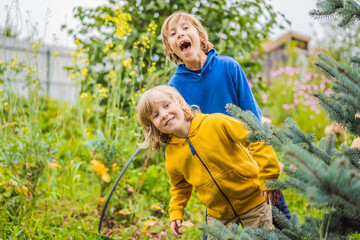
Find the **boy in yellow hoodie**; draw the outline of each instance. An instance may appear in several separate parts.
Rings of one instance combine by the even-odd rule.
[[[235,118],[220,113],[208,114],[202,114],[193,106],[189,106],[175,88],[163,85],[152,88],[143,94],[138,103],[138,117],[145,139],[141,147],[151,146],[153,150],[160,150],[160,142],[167,145],[165,154],[166,158],[166,169],[170,179],[172,197],[169,212],[171,233],[177,238],[181,238],[180,226],[183,219],[184,210],[193,190],[199,198],[201,203],[207,207],[208,215],[208,221],[211,225],[211,219],[216,219],[226,225],[230,223],[241,223],[243,227],[257,227],[269,230],[273,229],[270,202],[275,203],[279,195],[277,190],[267,189],[264,184],[268,180],[274,180],[278,178],[280,169],[274,150],[270,146],[260,142],[250,143],[245,139],[249,133]],[[213,239],[210,235],[208,239]]]

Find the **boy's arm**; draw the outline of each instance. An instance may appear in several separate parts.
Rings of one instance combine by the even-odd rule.
[[[271,146],[266,144],[262,142],[249,143],[247,140],[247,136],[249,135],[249,131],[245,129],[241,122],[234,118],[225,115],[221,118],[223,127],[229,137],[235,142],[242,144],[247,150],[249,150],[254,160],[258,163],[259,167],[258,177],[259,177],[261,184],[261,190],[263,191],[272,190],[265,187],[265,182],[268,180],[274,180],[278,178],[280,171],[279,164],[275,152]]]
[[[192,185],[187,182],[183,177],[183,176],[175,174],[171,174],[169,171],[168,173],[170,177],[170,184],[173,186],[170,191],[172,198],[170,201],[169,207],[170,222],[176,220],[181,220],[183,219],[184,209],[191,195],[192,189]]]
[[[272,146],[268,145],[263,142],[260,142],[250,143],[246,141],[247,145],[243,145],[249,149],[250,153],[254,159],[259,165],[259,170],[258,175],[261,185],[260,187],[262,191],[272,190],[265,187],[265,183],[269,180],[273,180],[277,179],[280,173],[280,168],[279,163],[274,150]]]
[[[261,111],[252,92],[249,84],[245,74],[240,65],[235,61],[232,74],[234,83],[236,87],[238,101],[239,103],[239,107],[244,110],[249,110],[254,113],[254,114],[258,119],[261,123],[261,120],[262,116]]]

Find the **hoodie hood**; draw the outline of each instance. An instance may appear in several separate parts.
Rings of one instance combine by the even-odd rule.
[[[203,114],[199,112],[194,116],[194,117],[191,122],[191,123],[188,136],[186,137],[191,137],[197,134],[198,131],[201,124],[205,119],[208,115],[209,114]],[[180,144],[187,140],[185,139],[187,138],[180,138],[176,136],[172,135],[172,137],[169,143],[170,144]]]
[[[187,69],[184,63],[179,65],[178,66],[175,72],[175,75],[180,75],[185,74],[187,78],[188,77],[195,80],[200,79],[203,75],[205,71],[207,75],[208,74],[214,69],[217,62],[218,61],[216,57],[219,55],[215,49],[211,49],[207,54],[207,58],[203,66],[202,67],[200,75]]]

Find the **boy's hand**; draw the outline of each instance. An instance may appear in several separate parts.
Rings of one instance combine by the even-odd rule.
[[[179,229],[182,225],[182,220],[178,219],[178,220],[171,221],[170,225],[171,229],[171,232],[173,236],[177,238],[181,238],[182,233],[179,230]]]
[[[273,205],[275,205],[280,197],[281,193],[279,190],[269,190],[267,191],[261,191],[261,196],[264,196],[266,203],[269,205],[271,201],[272,206]]]

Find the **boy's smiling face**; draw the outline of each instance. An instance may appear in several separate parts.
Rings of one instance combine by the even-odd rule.
[[[159,131],[163,133],[170,133],[175,135],[179,137],[186,137],[189,131],[190,125],[190,121],[186,120],[184,111],[180,107],[172,98],[166,94],[158,91],[156,98],[155,104],[152,108],[152,112],[149,117],[152,122]]]
[[[201,61],[207,58],[206,54],[202,51],[201,46],[201,42],[200,37],[198,31],[192,24],[189,20],[181,17],[170,24],[168,30],[168,41],[172,52],[176,54],[185,64],[188,68],[189,66],[193,66],[195,62]]]

